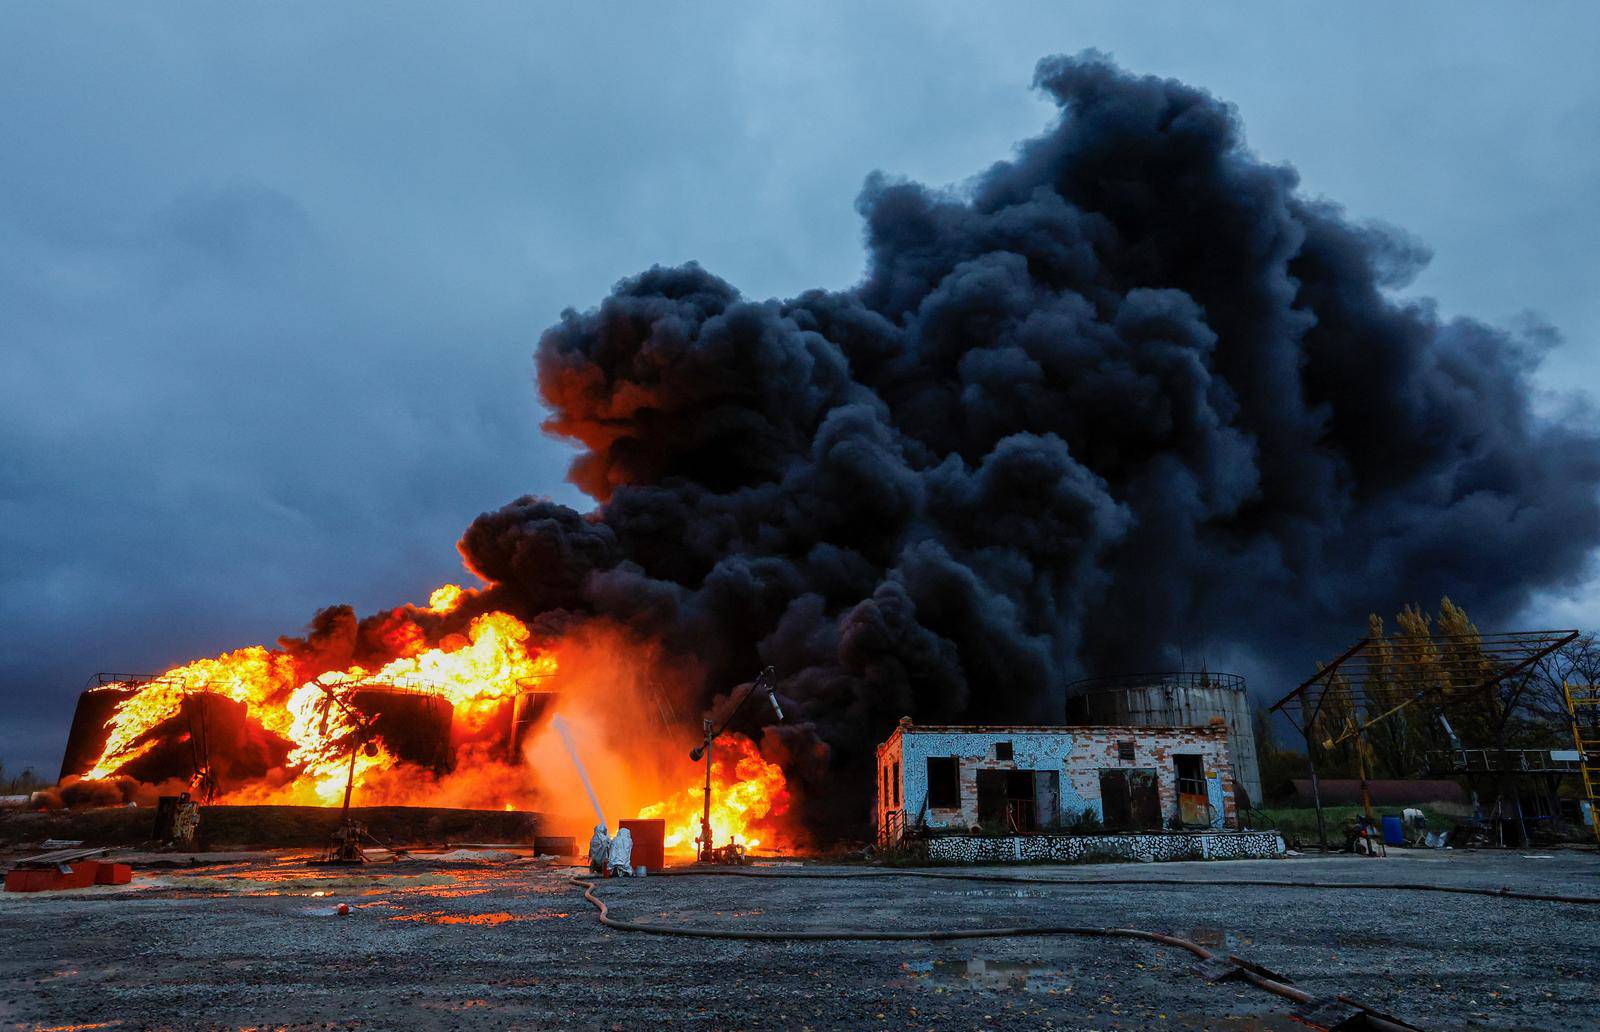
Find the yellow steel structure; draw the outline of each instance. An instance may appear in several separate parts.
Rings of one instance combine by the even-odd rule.
[[[1600,685],[1564,682],[1563,687],[1576,748],[1580,756],[1580,767],[1585,793],[1590,805],[1591,829],[1600,845]]]

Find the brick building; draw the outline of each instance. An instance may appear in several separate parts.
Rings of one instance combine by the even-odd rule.
[[[1024,835],[1072,828],[1085,810],[1092,811],[1108,831],[1236,828],[1234,778],[1226,728],[1220,722],[1200,727],[1100,726],[918,726],[905,717],[877,751],[877,827],[880,839],[897,840],[906,828]]]

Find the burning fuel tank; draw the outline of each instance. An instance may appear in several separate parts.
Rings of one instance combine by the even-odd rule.
[[[197,690],[184,693],[175,713],[149,729],[126,752],[133,757],[114,772],[150,784],[190,780],[205,772],[222,791],[264,778],[287,763],[294,744],[264,729],[243,703],[217,693]],[[515,763],[527,728],[538,723],[547,697],[540,692],[493,702],[484,712],[465,713],[459,721],[449,698],[425,691],[370,684],[353,689],[348,704],[372,722],[373,735],[395,759],[443,774],[453,767],[459,742],[452,732],[457,722],[485,743],[493,758]],[[154,678],[103,675],[79,696],[63,757],[60,777],[82,776],[93,770],[107,745],[117,708],[153,682]]]
[[[516,696],[510,738],[511,756],[512,762],[520,762],[524,748],[528,741],[538,734],[554,714],[557,692],[522,692]]]
[[[386,686],[364,686],[351,693],[350,705],[371,720],[375,736],[396,760],[428,768],[439,773],[447,772],[453,765],[452,730],[454,716],[452,703],[444,697],[431,693]]]
[[[513,696],[472,703],[466,713],[458,712],[453,733],[454,746],[459,754],[476,753],[486,759],[515,765],[521,763],[525,743],[537,733],[553,714],[556,692],[525,691]]]
[[[117,773],[150,784],[188,780],[207,770],[222,784],[235,784],[256,779],[285,763],[291,747],[283,739],[265,732],[250,716],[246,705],[219,694],[199,691],[184,695],[175,714],[156,724],[132,743],[132,758],[117,769]],[[119,706],[151,681],[147,678],[92,687],[80,695],[63,758],[61,778],[85,774],[95,767],[110,737],[110,722]]]
[[[137,687],[123,687],[109,684],[104,687],[96,685],[86,689],[79,696],[69,733],[60,771],[60,778],[83,775],[93,768],[108,742],[110,734],[109,723],[118,706],[137,692]]]
[[[118,773],[155,785],[174,779],[188,781],[196,774],[208,771],[218,786],[235,786],[264,777],[273,768],[284,766],[290,751],[290,744],[276,735],[265,732],[250,715],[246,704],[212,692],[193,692],[183,699],[177,714],[152,728],[143,738],[157,744],[121,767]]]

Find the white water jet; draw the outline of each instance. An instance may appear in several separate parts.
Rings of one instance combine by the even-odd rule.
[[[552,724],[559,735],[581,779],[595,813],[598,825],[606,825],[602,810],[567,726],[559,715],[552,718]]]

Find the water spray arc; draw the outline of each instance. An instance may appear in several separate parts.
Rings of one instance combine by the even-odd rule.
[[[582,782],[595,814],[597,824],[605,827],[607,823],[586,769],[581,760],[567,724],[559,715],[552,718],[552,725],[558,734]]]

